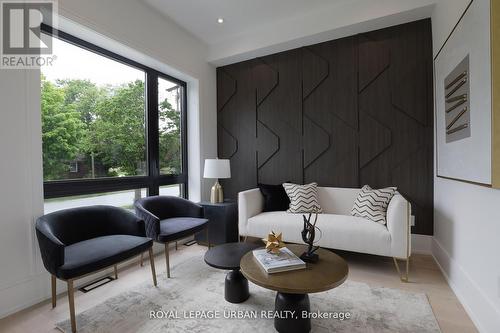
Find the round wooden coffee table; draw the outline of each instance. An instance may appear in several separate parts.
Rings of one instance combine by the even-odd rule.
[[[319,256],[319,262],[312,264],[307,263],[307,269],[270,274],[267,274],[253,256],[252,252],[247,253],[241,258],[240,269],[243,275],[250,281],[264,288],[277,291],[275,302],[275,310],[277,314],[281,314],[281,316],[276,316],[274,320],[274,326],[278,332],[309,332],[311,329],[310,314],[310,304],[308,294],[326,291],[334,288],[342,284],[346,279],[348,275],[348,264],[339,256],[330,251],[324,249],[320,249],[316,252]],[[287,247],[299,257],[306,250],[306,246],[301,245],[287,244]]]

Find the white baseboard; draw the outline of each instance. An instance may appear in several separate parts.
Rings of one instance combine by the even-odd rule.
[[[38,303],[48,298],[50,294],[49,286],[50,284],[49,274],[45,272],[34,276],[18,284],[0,290],[0,319]]]
[[[433,237],[428,235],[426,235],[412,234],[411,245],[412,249],[412,253],[414,253],[432,255],[432,243]]]
[[[449,254],[441,244],[435,239],[433,239],[432,248],[432,252],[434,259],[438,265],[449,285],[454,292],[478,330],[484,333],[489,333],[500,332],[500,311],[495,306],[466,272]]]

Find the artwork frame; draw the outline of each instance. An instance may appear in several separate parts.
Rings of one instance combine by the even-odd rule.
[[[498,0],[486,1],[472,0],[469,5],[434,59],[435,116],[436,172],[437,177],[455,180],[490,187],[500,188],[500,92],[495,87],[500,87],[500,66],[498,62],[500,35],[500,5]],[[465,80],[466,84],[461,85]]]

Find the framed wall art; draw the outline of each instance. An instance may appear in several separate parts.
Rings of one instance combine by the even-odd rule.
[[[498,84],[500,80],[498,61],[500,35],[499,31],[500,1],[473,0],[445,43],[434,59],[435,77],[436,147],[436,158],[437,176],[489,186],[500,187],[500,117]]]

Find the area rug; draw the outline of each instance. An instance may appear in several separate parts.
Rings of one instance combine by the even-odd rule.
[[[225,272],[207,266],[200,257],[194,257],[173,267],[171,271],[173,278],[167,279],[163,271],[158,274],[158,287],[154,287],[149,280],[86,311],[77,315],[77,328],[80,333],[118,332],[122,333],[137,332],[275,332],[273,322],[275,292],[262,288],[250,283],[250,297],[245,303],[233,304],[224,301],[224,286]],[[439,328],[426,295],[385,288],[374,288],[359,282],[347,281],[342,286],[330,291],[310,295],[312,318],[312,332],[336,332],[349,333],[392,332],[396,333],[433,332],[440,332]],[[71,332],[69,319],[55,324],[62,332]],[[319,314],[327,318],[317,318]],[[78,312],[78,301],[75,306]]]

